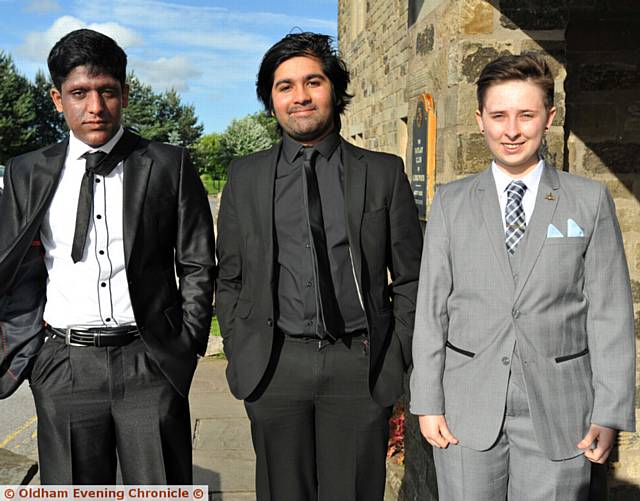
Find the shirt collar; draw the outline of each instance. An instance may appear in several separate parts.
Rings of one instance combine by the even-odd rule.
[[[526,185],[528,191],[533,193],[537,192],[537,190],[541,177],[544,166],[544,161],[540,160],[535,168],[520,180]],[[495,161],[493,161],[491,167],[498,194],[500,196],[505,193],[508,186],[514,179],[507,174],[496,165]]]
[[[339,144],[339,136],[337,132],[331,132],[331,133],[313,147],[326,159],[329,160]],[[283,150],[286,158],[289,163],[293,163],[304,146],[285,133],[283,133]]]
[[[108,154],[113,148],[123,135],[124,131],[123,127],[121,126],[114,136],[106,143],[96,148],[86,144],[76,137],[71,130],[70,133],[68,151],[68,158],[75,160],[81,158],[85,153],[90,152],[102,151]]]

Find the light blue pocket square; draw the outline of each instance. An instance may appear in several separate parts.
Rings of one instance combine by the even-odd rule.
[[[572,219],[568,219],[567,222],[567,237],[584,237],[584,232],[582,228]]]
[[[564,236],[557,227],[552,224],[549,224],[548,227],[547,234],[547,238],[563,238]]]

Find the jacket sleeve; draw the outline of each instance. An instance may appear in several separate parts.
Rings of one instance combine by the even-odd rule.
[[[218,265],[218,270],[216,298],[216,307],[224,345],[224,350],[227,358],[231,360],[232,350],[233,330],[236,306],[242,285],[242,242],[236,209],[236,203],[234,194],[235,162],[230,165],[228,180],[223,190],[218,218],[218,245],[217,249]]]
[[[389,214],[390,251],[391,261],[388,266],[390,271],[395,327],[395,333],[400,341],[405,370],[411,365],[411,339],[413,334],[420,263],[420,256],[422,248],[422,233],[411,188],[403,168],[402,160],[397,159],[392,196],[390,201]]]
[[[587,317],[587,334],[593,377],[594,405],[591,419],[592,423],[620,430],[635,431],[635,364],[636,356],[632,299],[627,265],[625,257],[622,237],[615,213],[614,203],[607,189],[602,185],[594,229],[585,254],[585,294],[589,303]]]
[[[412,348],[414,367],[410,381],[411,398],[410,410],[413,415],[437,415],[444,414],[444,395],[442,382],[445,358],[445,345],[448,335],[449,319],[447,309],[447,301],[452,289],[452,276],[449,241],[442,204],[442,193],[445,189],[441,187],[436,194],[432,205],[430,217],[426,229],[420,274],[414,335]]]
[[[180,293],[182,298],[182,335],[189,335],[197,354],[204,355],[209,335],[212,312],[213,290],[215,275],[215,248],[212,218],[205,190],[185,149],[182,153],[178,198],[178,209],[175,257],[176,270],[179,280]]]

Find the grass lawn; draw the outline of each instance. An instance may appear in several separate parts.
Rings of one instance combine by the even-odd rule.
[[[208,195],[217,195],[223,188],[227,180],[215,180],[208,174],[203,174],[199,177],[204,185]]]
[[[213,336],[221,336],[220,328],[217,319],[218,318],[214,316],[212,319],[210,331],[210,335]]]

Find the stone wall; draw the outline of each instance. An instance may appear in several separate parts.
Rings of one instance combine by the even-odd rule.
[[[640,3],[633,0],[558,0],[549,3],[536,0],[425,0],[412,3],[423,7],[409,27],[408,8],[412,0],[339,0],[339,47],[351,70],[354,98],[343,124],[343,136],[367,148],[396,153],[407,160],[418,94],[429,91],[435,99],[437,116],[436,183],[441,184],[487,168],[490,156],[475,122],[475,82],[481,68],[498,54],[534,51],[545,55],[556,75],[555,98],[558,114],[548,135],[549,157],[558,168],[606,182],[615,199],[631,275],[636,313],[636,336],[640,333],[640,62]],[[609,500],[638,499],[640,495],[640,434],[622,433],[609,466]],[[437,499],[429,449],[420,438],[414,420],[407,421],[405,499]]]

